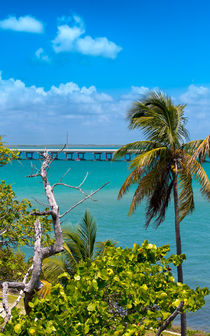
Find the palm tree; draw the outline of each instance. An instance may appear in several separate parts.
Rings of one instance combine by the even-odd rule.
[[[207,154],[208,149],[201,140],[185,143],[188,138],[188,134],[185,127],[186,119],[184,116],[184,111],[185,105],[174,105],[169,97],[162,92],[152,91],[140,100],[135,102],[128,114],[129,126],[130,129],[140,128],[144,133],[147,141],[137,141],[126,145],[120,148],[115,154],[114,158],[119,158],[128,153],[133,153],[137,156],[131,161],[130,168],[132,171],[123,184],[118,195],[119,200],[124,195],[131,185],[137,183],[137,187],[132,200],[129,211],[129,216],[133,213],[139,203],[145,198],[147,199],[146,218],[146,226],[147,228],[154,217],[157,228],[163,222],[170,199],[172,193],[173,193],[175,216],[176,250],[178,255],[182,254],[181,244],[180,223],[186,215],[193,211],[194,205],[192,183],[193,177],[197,180],[201,187],[201,192],[210,199],[210,184],[207,176],[201,165],[196,159],[199,154],[203,155]],[[186,335],[186,314],[181,314],[181,326],[182,336]],[[183,282],[182,264],[177,268],[178,278],[178,282]]]
[[[108,246],[113,246],[116,244],[108,240],[104,242],[95,242],[96,237],[97,227],[96,222],[87,210],[86,210],[83,218],[81,223],[79,223],[74,229],[72,226],[67,230],[64,231],[64,252],[57,256],[50,257],[43,262],[43,266],[42,270],[44,279],[50,282],[57,283],[59,275],[65,272],[71,274],[75,274],[76,267],[80,260],[87,261],[92,261],[97,257],[105,253]]]

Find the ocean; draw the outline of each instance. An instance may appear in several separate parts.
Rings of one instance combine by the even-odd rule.
[[[107,239],[111,239],[117,241],[119,246],[124,247],[132,247],[134,242],[140,244],[146,239],[159,246],[170,243],[171,253],[175,253],[174,211],[172,202],[169,206],[164,223],[163,222],[157,230],[152,224],[146,231],[144,226],[145,220],[145,202],[138,206],[137,210],[132,216],[128,217],[129,206],[132,197],[133,187],[121,200],[117,200],[117,195],[122,184],[129,173],[128,167],[130,162],[122,161],[111,162],[105,161],[70,161],[56,160],[53,163],[49,172],[49,179],[52,184],[58,181],[70,167],[72,169],[64,179],[64,183],[78,186],[88,171],[88,176],[83,186],[84,191],[89,192],[93,191],[105,183],[110,182],[107,186],[96,194],[94,197],[97,201],[88,200],[76,208],[66,216],[62,225],[66,227],[70,222],[74,224],[78,223],[83,216],[85,210],[88,209],[97,221],[98,230],[97,233],[97,241],[102,241]],[[206,286],[210,288],[210,213],[209,202],[200,194],[199,187],[194,181],[195,211],[190,215],[181,223],[182,247],[183,251],[186,255],[187,259],[184,263],[184,282],[194,288],[197,286]],[[37,208],[36,199],[42,202],[46,202],[42,184],[39,178],[27,178],[26,175],[30,175],[31,171],[31,162],[37,167],[41,166],[38,160],[22,160],[18,162],[15,161],[0,169],[1,179],[12,185],[18,199],[29,198]],[[206,299],[206,305],[196,313],[188,314],[188,326],[195,329],[201,329],[210,333],[210,295]],[[62,186],[55,189],[55,196],[62,213],[82,198],[79,192]],[[203,166],[210,179],[210,163],[204,163]],[[26,254],[29,255],[32,251],[25,249]]]

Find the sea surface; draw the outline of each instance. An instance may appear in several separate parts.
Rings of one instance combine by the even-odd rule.
[[[173,204],[170,204],[164,223],[163,222],[157,230],[152,224],[146,231],[144,226],[145,222],[145,202],[138,206],[136,212],[132,216],[128,217],[129,206],[134,188],[131,189],[121,200],[117,200],[117,196],[120,188],[123,182],[129,173],[128,167],[129,163],[125,161],[112,162],[100,161],[68,161],[59,160],[54,161],[49,172],[49,179],[52,184],[59,181],[68,169],[71,168],[70,172],[65,177],[63,182],[75,186],[79,185],[88,171],[88,176],[83,186],[83,190],[88,193],[95,190],[107,182],[110,182],[106,187],[93,196],[96,201],[89,200],[77,207],[64,218],[63,227],[68,226],[69,222],[75,224],[79,222],[83,216],[85,210],[88,209],[95,218],[97,222],[98,229],[97,234],[97,241],[102,241],[107,239],[111,239],[117,241],[119,246],[124,247],[132,247],[134,242],[141,244],[146,239],[159,246],[170,243],[171,253],[175,253],[175,240]],[[193,288],[206,286],[210,288],[210,203],[200,194],[199,187],[194,181],[195,210],[192,215],[189,215],[181,224],[182,245],[183,253],[186,253],[187,259],[184,263],[184,281]],[[0,175],[1,179],[12,185],[18,199],[28,198],[33,202],[35,207],[40,207],[35,200],[46,202],[46,198],[43,191],[43,186],[39,178],[27,178],[26,175],[30,175],[31,171],[31,161],[38,169],[41,163],[37,160],[22,160],[18,162],[15,161],[0,169]],[[193,328],[200,329],[210,332],[210,295],[206,299],[206,305],[197,312],[188,315],[188,325]],[[82,195],[77,191],[62,186],[55,189],[55,193],[56,199],[60,207],[61,213],[68,209],[82,198]],[[210,179],[210,163],[204,163],[203,166]],[[32,251],[25,249],[26,254],[29,255]]]

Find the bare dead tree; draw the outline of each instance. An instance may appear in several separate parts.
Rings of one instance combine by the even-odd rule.
[[[52,157],[47,150],[43,153],[43,161],[40,170],[36,170],[36,174],[31,173],[28,177],[41,177],[48,202],[49,210],[32,212],[32,214],[37,217],[34,224],[35,232],[35,241],[34,248],[33,263],[31,268],[32,272],[31,277],[28,283],[25,282],[29,274],[29,270],[26,277],[25,275],[23,282],[10,282],[0,281],[0,285],[3,289],[3,306],[6,317],[6,324],[11,317],[11,312],[8,303],[8,292],[9,288],[13,288],[21,290],[19,297],[13,306],[14,306],[19,302],[21,293],[24,293],[24,300],[25,310],[27,314],[30,312],[29,302],[31,301],[36,291],[37,291],[43,286],[40,279],[43,258],[44,259],[63,251],[64,247],[64,243],[60,219],[82,203],[88,199],[92,199],[92,196],[108,184],[108,182],[103,185],[96,190],[88,194],[83,191],[82,186],[87,178],[87,174],[82,182],[77,186],[73,186],[62,182],[63,178],[69,171],[69,169],[59,182],[51,186],[48,179],[47,174],[51,165],[55,158]],[[55,199],[54,192],[54,188],[57,186],[62,186],[77,190],[85,197],[72,206],[62,214],[60,214],[59,207]],[[49,215],[52,219],[53,229],[55,238],[54,243],[46,247],[41,247],[41,224],[38,218],[38,216]]]

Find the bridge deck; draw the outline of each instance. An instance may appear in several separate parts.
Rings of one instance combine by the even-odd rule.
[[[92,149],[88,148],[81,149],[83,148],[76,148],[74,149],[70,148],[66,149],[66,148],[62,150],[63,153],[72,153],[76,152],[93,153],[113,153],[117,150],[115,149],[105,149],[96,148]],[[16,150],[16,151],[20,152],[41,153],[42,153],[46,150],[43,148],[16,148],[11,150]],[[62,149],[54,148],[48,148],[47,151],[50,152],[57,153],[61,151],[61,150]]]
[[[58,148],[47,148],[47,151],[58,160],[69,160],[74,161],[74,160],[78,161],[82,160],[91,161],[111,161],[114,153],[117,149],[109,148],[66,148],[62,150]],[[43,148],[15,148],[11,149],[19,152],[19,160],[27,160],[40,159],[41,155],[44,153],[45,149]],[[124,156],[124,160],[130,161],[135,154],[131,151],[131,152]]]

